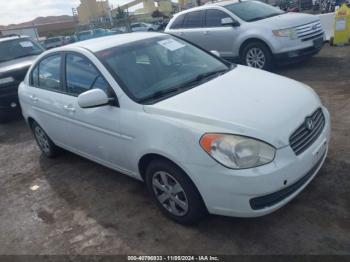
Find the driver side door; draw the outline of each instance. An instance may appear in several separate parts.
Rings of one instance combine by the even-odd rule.
[[[206,9],[205,14],[204,24],[203,31],[203,42],[202,47],[209,51],[214,50],[218,51],[222,57],[232,57],[233,53],[234,43],[238,36],[240,28],[239,26],[223,25],[221,24],[221,20],[225,18],[229,18],[233,19],[229,14],[221,10],[215,9]],[[220,41],[217,40],[220,39]]]

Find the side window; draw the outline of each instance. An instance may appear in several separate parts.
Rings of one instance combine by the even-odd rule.
[[[60,54],[58,55],[53,55],[46,58],[39,63],[39,75],[38,80],[37,87],[45,89],[47,89],[55,91],[62,91],[61,80],[61,56]]]
[[[195,12],[186,13],[185,16],[183,24],[184,29],[185,28],[197,28],[202,27],[203,23],[203,11],[193,11]]]
[[[112,95],[111,94],[108,83],[105,80],[96,69],[89,60],[78,55],[68,54],[66,57],[66,85],[68,94],[77,95],[94,88],[98,88],[104,90],[108,95]]]
[[[175,29],[182,28],[185,15],[183,14],[184,15],[179,15],[172,24],[170,28],[173,29]]]
[[[207,11],[206,9],[205,23],[206,27],[221,27],[221,19],[225,18],[230,17],[229,15],[222,11],[214,9],[208,9]]]

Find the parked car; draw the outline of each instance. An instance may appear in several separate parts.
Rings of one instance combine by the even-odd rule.
[[[239,61],[244,64],[253,67],[263,69],[270,69],[274,62],[281,63],[285,63],[299,61],[318,53],[323,46],[324,38],[324,33],[318,16],[308,14],[294,13],[286,13],[278,8],[266,4],[258,1],[234,0],[232,1],[224,1],[187,10],[176,14],[169,23],[165,32],[179,36],[196,44],[208,50],[217,50],[224,58],[235,61]]]
[[[94,38],[106,36],[113,35],[114,33],[114,32],[108,29],[96,28],[98,29],[94,29],[93,32]]]
[[[51,37],[44,40],[43,44],[45,48],[45,49],[49,49],[59,47],[64,45],[65,43],[65,38],[62,36],[59,36],[55,37]]]
[[[131,28],[132,32],[140,32],[153,31],[157,31],[159,26],[157,25],[150,24],[148,23],[139,22],[137,23],[133,23],[131,24]]]
[[[75,37],[73,36],[65,36],[64,39],[64,45],[74,43],[75,41]]]
[[[77,37],[78,41],[82,41],[91,39],[100,37],[107,36],[115,34],[113,31],[106,29],[99,28],[91,30],[83,31],[82,31],[77,34]]]
[[[314,91],[304,84],[267,72],[244,66],[235,66],[187,42],[170,35],[157,33],[131,33],[118,35],[72,44],[41,55],[33,65],[19,89],[19,94],[23,115],[31,128],[44,156],[54,157],[60,147],[145,182],[151,194],[161,210],[169,217],[177,222],[186,224],[198,221],[206,212],[228,216],[251,217],[265,215],[283,206],[299,194],[316,175],[326,158],[330,133],[330,115]]]
[[[14,36],[10,37],[4,37],[0,38],[0,122],[10,119],[15,114],[19,113],[20,111],[17,92],[19,83],[22,82],[31,64],[36,57],[43,52],[43,48],[33,40],[31,38],[24,36]]]
[[[82,41],[94,38],[93,35],[93,31],[91,30],[87,30],[85,31],[81,31],[77,33],[77,39],[78,41]]]

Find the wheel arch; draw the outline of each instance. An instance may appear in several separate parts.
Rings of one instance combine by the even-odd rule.
[[[270,53],[271,54],[272,54],[272,50],[271,46],[267,43],[267,41],[261,39],[256,37],[253,37],[249,38],[245,40],[244,40],[240,46],[239,50],[239,54],[240,60],[242,57],[244,48],[249,44],[254,42],[258,42],[264,44],[268,49]]]
[[[186,175],[193,185],[197,191],[201,199],[201,200],[207,210],[207,207],[202,195],[197,186],[194,182],[192,178],[191,178],[183,167],[167,157],[157,153],[147,153],[141,157],[138,163],[138,169],[141,177],[144,182],[146,181],[146,170],[148,165],[153,161],[157,159],[161,159],[167,161],[168,161],[178,167]]]
[[[175,165],[179,168],[185,173],[187,174],[185,170],[178,164],[174,161],[170,159],[170,158],[158,153],[146,153],[139,159],[138,164],[138,170],[141,177],[144,182],[145,180],[146,170],[148,165],[153,161],[157,159],[160,159],[168,161]],[[192,180],[190,177],[189,178]]]
[[[32,128],[32,124],[35,122],[36,122],[34,118],[30,116],[27,118],[27,122],[30,128]]]

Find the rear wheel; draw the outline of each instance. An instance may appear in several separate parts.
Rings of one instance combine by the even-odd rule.
[[[52,141],[41,127],[34,121],[31,125],[32,130],[36,141],[39,147],[42,152],[46,157],[51,158],[55,157],[59,153],[59,149]]]
[[[252,67],[260,69],[268,70],[272,68],[273,64],[271,52],[265,44],[260,42],[253,42],[249,43],[243,48],[242,55],[241,59],[243,64]]]
[[[159,159],[151,162],[146,171],[146,181],[148,189],[155,200],[158,206],[165,215],[180,224],[193,224],[199,221],[206,213],[206,209],[199,193],[193,183],[183,171],[177,166],[169,161]]]

